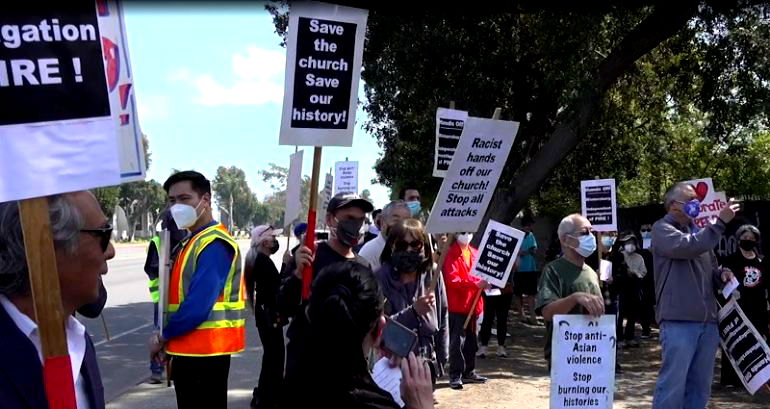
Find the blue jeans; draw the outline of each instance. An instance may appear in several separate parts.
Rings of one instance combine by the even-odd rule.
[[[717,324],[685,321],[662,321],[660,327],[660,336],[662,351],[662,363],[655,390],[653,402],[653,409],[704,409],[710,397],[712,380],[714,374],[715,358],[720,339]]]
[[[153,375],[163,375],[164,367],[162,363],[158,361],[151,358],[150,361],[150,370]],[[154,324],[154,328],[156,331],[159,330],[159,319],[158,315],[159,313],[158,304],[154,302],[154,321],[153,319]]]

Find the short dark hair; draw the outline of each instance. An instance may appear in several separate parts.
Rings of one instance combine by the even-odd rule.
[[[187,181],[191,182],[192,189],[202,196],[203,194],[207,193],[211,194],[211,184],[209,180],[205,178],[205,176],[198,172],[191,170],[178,172],[170,176],[165,182],[163,187],[167,194],[172,186],[180,182]]]
[[[413,185],[406,185],[400,189],[398,199],[405,200],[406,192],[409,190],[414,190],[419,191],[419,189]]]
[[[529,214],[525,214],[522,218],[521,221],[521,225],[524,226],[530,226],[534,225],[535,222],[533,217]]]

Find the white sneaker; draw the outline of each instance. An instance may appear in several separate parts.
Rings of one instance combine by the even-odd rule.
[[[507,357],[507,353],[504,346],[498,346],[497,349],[496,355],[499,357]]]

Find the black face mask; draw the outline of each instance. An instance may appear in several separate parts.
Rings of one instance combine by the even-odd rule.
[[[280,246],[278,240],[274,238],[273,238],[270,252],[271,254],[275,254],[279,249]]]
[[[740,248],[744,250],[745,251],[749,251],[754,249],[757,243],[753,240],[740,240],[739,243]]]
[[[360,237],[360,230],[365,220],[337,220],[336,236],[339,241],[346,246],[353,247],[357,245]]]
[[[417,272],[425,260],[422,252],[404,251],[397,251],[392,253],[391,259],[395,272]]]

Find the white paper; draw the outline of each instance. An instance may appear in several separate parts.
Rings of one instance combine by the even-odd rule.
[[[402,373],[399,367],[391,368],[389,364],[388,359],[384,357],[375,363],[372,376],[374,381],[380,388],[389,393],[390,393],[394,400],[400,407],[404,407],[405,404],[401,396],[401,388]]]
[[[702,178],[683,182],[692,185],[696,192],[697,197],[701,204],[699,216],[693,222],[697,227],[702,228],[706,226],[710,223],[716,222],[719,214],[728,204],[725,192],[717,192],[714,187],[713,182],[711,178]]]
[[[170,247],[170,230],[164,230],[160,232],[160,239],[161,245],[158,251],[159,262],[158,267],[159,288],[158,315],[158,319],[159,333],[163,332],[166,317],[165,314],[167,310],[168,300],[168,287],[170,278],[170,256],[172,249]]]
[[[368,11],[360,9],[318,2],[294,2],[290,5],[287,45],[287,52],[284,91],[284,99],[279,140],[280,145],[341,146],[352,146],[353,135],[357,103],[358,87],[360,75],[364,41]],[[324,20],[335,22],[342,22],[355,24],[355,47],[352,61],[347,61],[351,75],[351,86],[349,94],[346,98],[349,102],[347,106],[347,129],[299,128],[292,127],[292,117],[294,101],[295,70],[297,59],[297,28],[300,17]],[[325,35],[324,39],[333,42],[333,36]],[[323,89],[319,87],[319,95],[324,95]],[[331,59],[334,60],[333,52],[329,52]],[[324,105],[318,104],[319,110]],[[305,81],[304,77],[297,80]],[[339,53],[344,53],[342,48]]]
[[[651,246],[651,238],[645,238],[643,239],[642,240],[642,248],[645,249],[649,249]]]
[[[334,180],[336,181],[335,186],[334,194],[343,193],[358,193],[358,161],[341,161],[335,163],[335,176]]]
[[[739,284],[738,280],[733,276],[731,280],[725,284],[722,290],[722,293],[725,299],[729,299],[730,296],[734,290],[738,288]]]
[[[435,201],[426,225],[426,231],[432,234],[466,232],[476,233],[484,216],[506,162],[519,127],[518,122],[469,117],[466,122],[454,157]]]
[[[615,326],[616,320],[614,315],[604,315],[597,318],[584,315],[555,315],[553,319],[550,403],[550,409],[598,408],[607,409],[613,408],[615,378],[616,334]]]
[[[290,155],[290,163],[287,181],[286,198],[286,205],[284,219],[284,226],[290,226],[300,215],[300,210],[302,202],[301,195],[302,174],[301,176],[303,157],[303,151],[299,151]]]
[[[104,3],[107,8],[105,15],[98,15],[100,35],[108,41],[102,41],[103,47],[111,42],[115,47],[103,51],[105,58],[105,68],[112,66],[117,68],[114,87],[109,87],[110,72],[107,73],[110,105],[117,132],[121,178],[122,183],[145,179],[146,168],[142,135],[138,119],[133,80],[121,1],[108,1]],[[117,60],[117,64],[107,64],[111,58]]]
[[[438,108],[436,115],[436,133],[433,177],[445,177],[449,166],[456,150],[465,122],[469,112],[444,108]]]
[[[485,289],[484,292],[486,296],[497,296],[502,295],[501,289],[497,288],[492,288],[488,289]]]
[[[604,232],[617,231],[617,213],[616,184],[614,179],[602,179],[600,180],[589,180],[581,181],[581,193],[582,215],[590,221],[594,230],[598,232]]]
[[[608,281],[612,276],[612,262],[611,262],[607,260],[600,260],[600,280],[603,281]]]
[[[478,255],[475,259],[471,271],[472,275],[479,277],[497,287],[504,287],[515,263],[525,233],[512,227],[490,219],[479,247]]]

